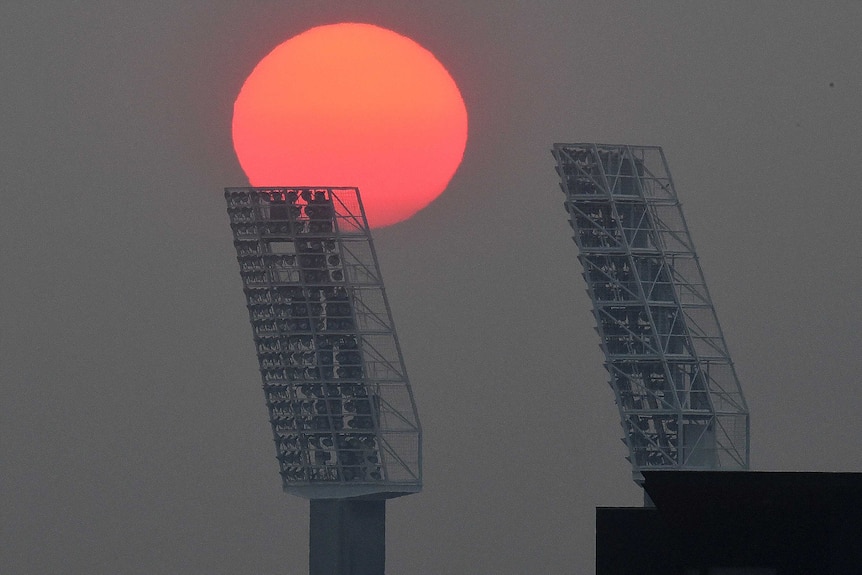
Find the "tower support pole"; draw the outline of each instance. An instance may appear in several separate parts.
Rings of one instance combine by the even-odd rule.
[[[385,575],[385,499],[368,500],[352,499],[311,499],[310,508],[309,575]]]

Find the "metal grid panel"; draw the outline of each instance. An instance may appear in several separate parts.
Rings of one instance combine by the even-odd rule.
[[[748,465],[748,411],[694,249],[661,147],[556,143],[553,152],[586,281],[620,415],[635,480],[641,482],[641,469],[664,468],[693,469],[746,469]]]
[[[389,497],[421,490],[421,430],[364,212],[356,188],[227,188],[225,193],[252,329],[284,487],[287,492],[308,498]]]

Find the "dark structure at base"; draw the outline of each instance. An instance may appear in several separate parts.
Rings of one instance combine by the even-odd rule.
[[[310,575],[385,575],[385,499],[366,500],[352,499],[311,499],[310,504],[310,530],[309,571]]]
[[[858,473],[644,471],[644,489],[655,504],[655,508],[598,508],[596,517],[597,541],[596,574],[601,575],[799,575],[806,574],[857,575],[862,567],[862,474]]]

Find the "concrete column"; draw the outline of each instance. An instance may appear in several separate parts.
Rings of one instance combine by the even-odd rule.
[[[327,499],[311,499],[310,504],[310,522],[309,571],[310,575],[385,575],[385,499],[373,500]]]

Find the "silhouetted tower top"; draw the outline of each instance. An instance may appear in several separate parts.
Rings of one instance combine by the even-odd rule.
[[[284,491],[310,499],[386,498],[421,491],[421,430],[362,203],[356,188],[227,188],[225,194],[273,433]]]
[[[589,144],[554,144],[553,151],[588,290],[620,417],[635,481],[642,484],[641,469],[747,469],[749,464],[749,414],[661,148],[657,147]]]

